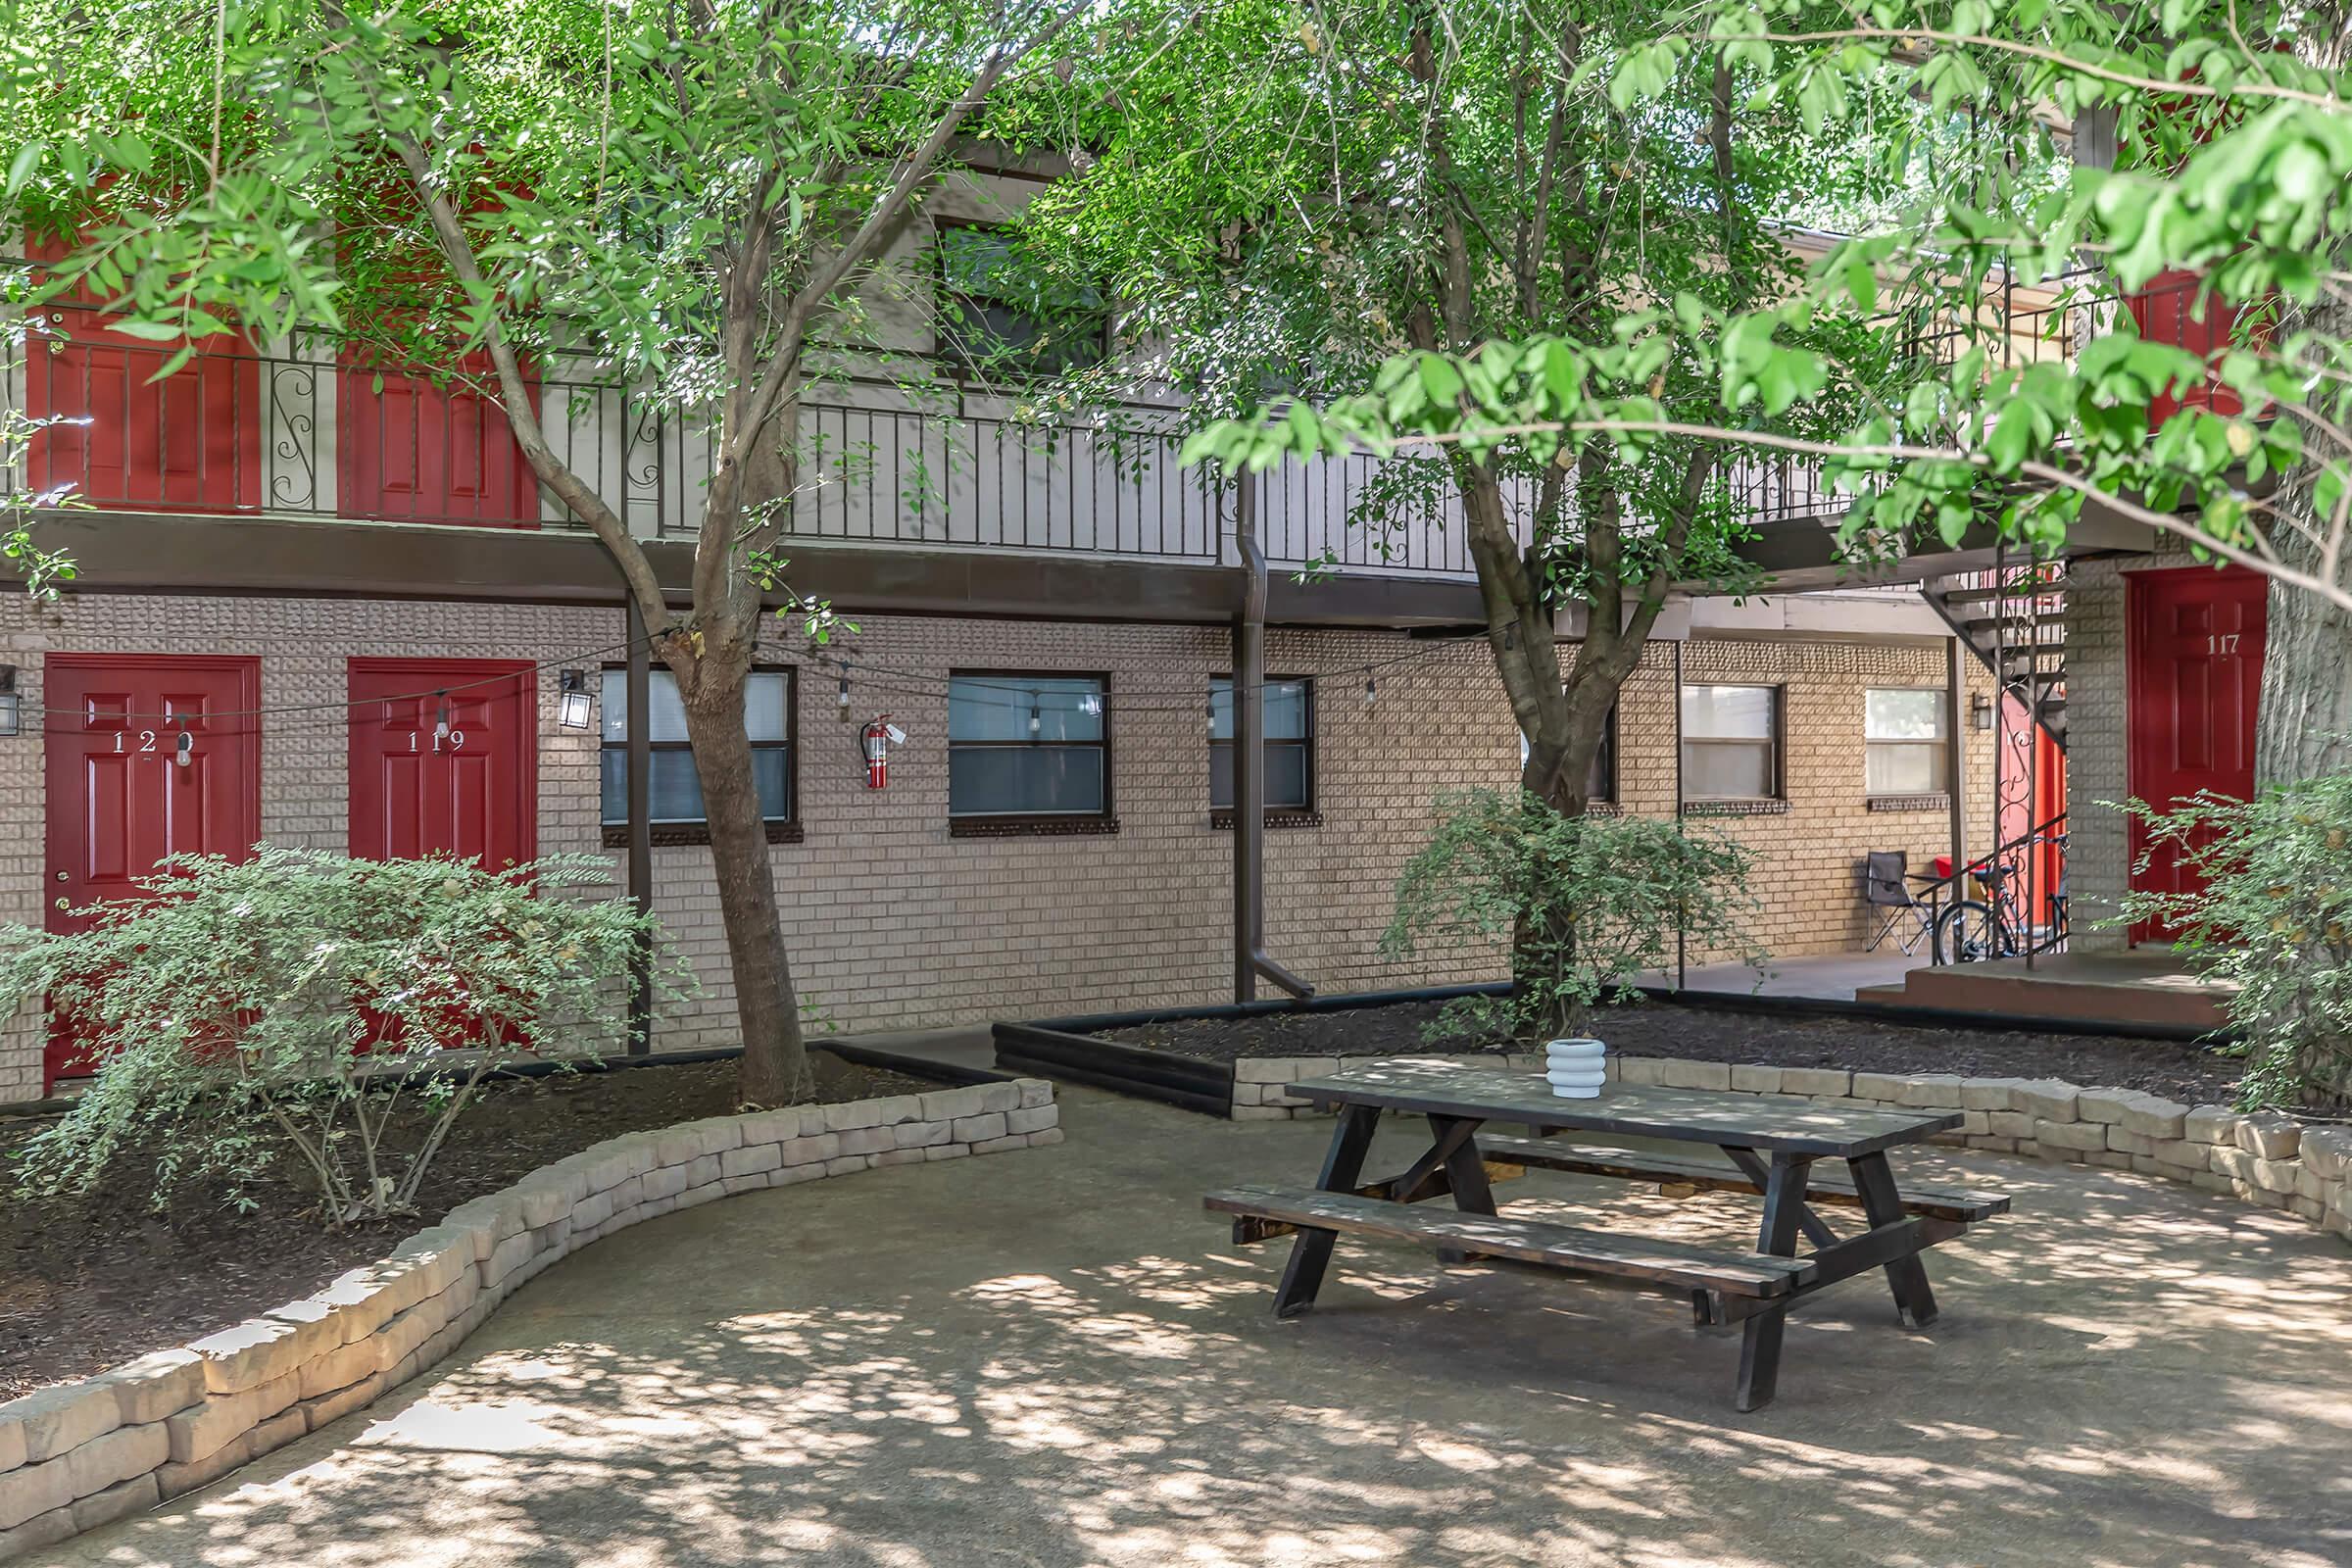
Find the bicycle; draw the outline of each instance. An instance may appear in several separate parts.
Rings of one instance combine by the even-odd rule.
[[[2002,958],[2048,951],[2066,942],[2068,932],[2068,898],[2063,873],[2046,897],[2049,918],[2037,937],[2022,906],[2015,884],[2021,877],[2020,867],[1995,858],[1969,869],[1984,898],[1954,901],[1936,919],[1934,938],[1936,961],[1945,964]],[[2064,850],[2067,834],[2030,836],[2014,847],[2031,851],[2046,844]]]

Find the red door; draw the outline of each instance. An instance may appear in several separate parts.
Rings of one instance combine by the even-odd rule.
[[[2213,367],[2233,345],[2238,308],[2203,291],[2202,275],[2193,271],[2174,270],[2160,273],[2126,301],[2141,339],[2186,349]],[[2223,416],[2240,414],[2243,404],[2235,392],[2219,382],[2218,374],[2210,373],[2198,384],[2170,383],[2150,400],[2148,416],[2151,428],[2160,426],[2182,407],[2201,407]]]
[[[2267,580],[2255,571],[2231,568],[2159,570],[2128,574],[2128,684],[2129,786],[2132,796],[2163,809],[2204,790],[2244,801],[2254,790],[2255,727],[2266,633]],[[2132,874],[2132,887],[2150,892],[2193,892],[2199,883],[2169,848],[2157,847],[2145,871]],[[2136,819],[2129,835],[2132,863],[2136,866],[2147,842]],[[2144,924],[2132,931],[2132,941],[2167,941],[2171,933]]]
[[[355,857],[405,859],[442,851],[469,858],[495,870],[535,857],[535,668],[526,662],[360,659],[350,662],[350,851]]]
[[[207,853],[242,858],[260,840],[259,660],[157,656],[86,656],[50,655],[45,662],[46,928],[53,933],[82,929],[67,911],[99,901],[136,896],[135,882],[169,854]],[[48,1081],[88,1072],[93,1064],[68,1027],[53,1028],[45,1064]]]
[[[30,334],[24,347],[24,412],[28,417],[77,420],[44,427],[27,444],[28,487],[36,493],[67,487],[98,507],[184,512],[257,510],[261,496],[259,363],[242,343],[226,335],[207,338],[192,362],[160,382],[153,377],[183,344],[144,342],[109,329],[112,318],[79,303],[51,312],[56,335]],[[35,260],[56,258],[60,247],[35,243],[29,252]]]
[[[346,358],[337,389],[338,510],[345,515],[506,527],[536,527],[539,510],[536,481],[520,452],[502,406],[478,389],[496,384],[486,359],[470,356],[461,369],[466,381],[442,385]]]

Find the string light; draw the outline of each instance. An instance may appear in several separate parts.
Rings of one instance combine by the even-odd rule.
[[[177,765],[184,768],[192,765],[192,755],[193,745],[192,736],[186,726],[184,715],[180,720],[181,727],[177,738],[175,760]]]
[[[1368,709],[1374,706],[1376,699],[1376,682],[1369,666],[1367,665],[1363,699],[1364,706]]]
[[[837,699],[837,719],[846,722],[850,717],[851,696],[848,672],[849,664],[848,660],[837,661],[839,672]]]
[[[1038,704],[1033,701],[1030,710],[1028,722],[1028,732],[1034,738],[1040,735],[1042,731],[1042,715]]]
[[[451,733],[450,710],[445,700],[438,704],[435,726],[435,737],[437,741],[446,741]],[[446,692],[435,692],[436,698],[445,698]]]

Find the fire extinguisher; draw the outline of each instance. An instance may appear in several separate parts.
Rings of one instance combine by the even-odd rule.
[[[868,788],[874,790],[886,789],[888,780],[888,760],[890,748],[905,741],[906,733],[891,722],[889,714],[883,714],[865,726],[861,733],[861,749],[866,767]]]

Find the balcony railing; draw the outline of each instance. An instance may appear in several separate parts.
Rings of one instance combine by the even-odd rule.
[[[64,487],[98,510],[328,516],[479,526],[566,527],[577,521],[534,484],[477,361],[437,382],[381,368],[325,344],[213,349],[158,380],[175,348],[124,338],[85,313],[52,313],[0,372],[0,408],[47,420],[8,481],[35,491]],[[878,380],[823,381],[800,410],[800,488],[787,504],[787,536],[847,544],[1054,553],[1201,563],[1233,562],[1226,508],[1212,478],[1178,464],[1181,440],[1172,410],[1134,407],[1102,421],[1054,423],[1021,416],[1016,400],[947,381],[915,391]],[[1289,464],[1267,475],[1259,519],[1267,555],[1280,566],[1460,576],[1473,571],[1460,501],[1425,463],[1353,456]],[[558,357],[533,389],[553,450],[645,538],[691,535],[716,445],[710,427],[669,402],[597,376],[588,361]],[[1988,296],[1979,322],[1944,321],[1912,340],[1918,356],[1946,364],[1968,340],[1988,341],[2006,367],[2070,356],[2129,313],[2141,327],[2207,353],[2228,341],[2229,319],[2193,309],[2194,277],[2161,281],[2128,300],[2085,276],[2031,304],[2007,289]],[[1747,455],[1731,463],[1723,482],[1750,520],[1833,523],[1846,509],[1808,463]],[[1518,485],[1503,498],[1524,538],[1534,496]],[[2226,391],[2208,385],[2180,398],[2225,408]]]

